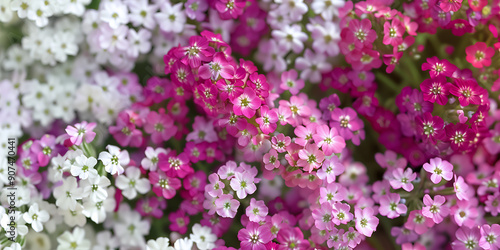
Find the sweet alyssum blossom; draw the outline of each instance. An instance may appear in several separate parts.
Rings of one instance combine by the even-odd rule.
[[[121,151],[118,147],[111,145],[109,145],[106,147],[109,152],[101,152],[99,155],[99,160],[101,160],[104,165],[106,172],[113,174],[111,175],[118,174],[122,174],[124,171],[124,166],[127,166],[129,164],[130,160],[128,152],[125,150]]]
[[[423,167],[426,171],[432,174],[430,178],[432,182],[436,184],[438,183],[443,179],[447,180],[448,181],[452,179],[453,177],[453,165],[447,161],[443,160],[440,158],[432,158],[429,163],[424,163]]]
[[[29,208],[28,212],[27,212],[23,214],[23,218],[25,222],[31,224],[31,226],[36,232],[40,232],[44,229],[43,223],[47,222],[49,220],[50,216],[48,212],[44,210],[40,210],[38,203],[33,203]]]
[[[121,175],[116,178],[115,186],[122,190],[122,194],[129,199],[134,199],[137,195],[137,193],[144,194],[148,192],[151,188],[149,181],[145,178],[140,178],[141,172],[139,168],[135,167],[128,167],[125,171],[125,175]]]

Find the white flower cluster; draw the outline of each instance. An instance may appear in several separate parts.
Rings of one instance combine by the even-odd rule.
[[[33,0],[0,0],[0,21],[5,22],[10,22],[13,18],[15,12],[20,19],[27,19],[32,21],[39,27],[45,27],[49,22],[49,18],[53,16],[59,16],[65,14],[71,14],[77,16],[81,16],[85,10],[84,6],[90,4],[91,0],[45,0],[41,1]]]

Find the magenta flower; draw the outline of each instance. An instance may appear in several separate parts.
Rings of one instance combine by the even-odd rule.
[[[323,161],[325,156],[323,152],[320,150],[318,148],[315,144],[309,144],[304,147],[305,148],[299,151],[298,155],[300,159],[297,161],[297,165],[303,167],[303,170],[308,172],[310,173],[313,172],[311,171],[320,167]]]
[[[447,161],[437,157],[437,158],[430,159],[429,163],[424,163],[423,167],[426,171],[432,174],[430,178],[431,180],[434,184],[438,184],[442,179],[449,181],[453,178],[453,165]]]
[[[260,117],[256,118],[256,123],[259,124],[260,129],[264,134],[268,134],[273,133],[276,129],[277,128],[278,116],[276,109],[269,109],[268,105],[264,105],[260,107]]]
[[[265,201],[260,200],[258,201],[254,198],[253,197],[250,201],[250,205],[246,208],[246,214],[248,217],[250,221],[260,223],[258,222],[264,221],[268,213],[268,209],[264,202]]]
[[[243,9],[244,9],[246,5],[246,1],[244,0],[217,0],[215,4],[215,7],[218,12],[221,19],[226,20],[231,19],[235,19],[243,13]]]
[[[424,80],[421,84],[420,88],[423,94],[424,100],[432,103],[436,102],[441,105],[445,105],[448,101],[447,96],[449,92],[448,89],[449,89],[447,81],[445,76],[441,75],[434,78]]]
[[[291,144],[291,139],[289,136],[285,136],[285,135],[281,133],[277,135],[273,137],[272,137],[271,141],[272,145],[271,145],[273,149],[274,149],[279,153],[287,152],[286,151],[286,147]]]
[[[392,22],[386,21],[384,24],[384,32],[383,43],[387,45],[397,46],[403,42],[403,34],[405,33],[406,29],[404,25],[401,22],[399,18],[395,18],[391,20],[393,21]]]
[[[68,125],[65,130],[66,132],[70,137],[70,141],[75,145],[80,145],[84,138],[86,143],[90,143],[95,137],[96,133],[92,131],[96,126],[96,123],[88,123],[85,121],[80,122],[82,123],[78,123],[73,126]]]
[[[248,87],[246,88],[245,88],[243,93],[236,98],[232,100],[233,106],[233,112],[237,115],[243,115],[248,118],[252,118],[255,114],[257,109],[261,106],[261,101],[259,97],[258,97],[253,89],[249,87]]]
[[[487,200],[483,203],[485,203],[485,207],[484,210],[491,213],[491,215],[496,216],[500,213],[500,192],[496,192],[496,193],[487,196]]]
[[[423,199],[424,205],[425,205],[422,209],[422,215],[428,218],[430,218],[437,224],[441,223],[443,220],[443,218],[447,216],[450,212],[450,208],[443,204],[447,201],[446,200],[444,196],[438,195],[434,196],[434,200],[427,194],[426,194]]]
[[[185,234],[187,231],[187,227],[190,221],[189,216],[187,216],[183,210],[177,210],[179,211],[169,213],[169,214],[168,218],[170,222],[169,229],[175,232],[177,232],[181,234]]]
[[[342,36],[342,38],[351,39],[355,41],[356,48],[360,49],[366,46],[370,46],[374,42],[377,37],[377,33],[372,28],[372,22],[368,19],[356,20],[358,19],[352,19],[349,23],[345,36]]]
[[[306,127],[302,126],[297,126],[294,130],[294,132],[297,137],[294,142],[299,145],[304,147],[308,144],[313,141],[313,136],[315,133],[318,124],[314,123],[310,123]]]
[[[443,75],[441,76],[451,77],[453,73],[457,70],[457,67],[449,62],[448,60],[444,59],[440,60],[436,57],[430,57],[432,58],[427,58],[427,62],[422,64],[422,70],[425,71],[430,70],[430,77],[433,78]]]
[[[445,12],[454,12],[458,11],[461,7],[462,1],[464,0],[439,0],[438,3],[439,4],[438,6]]]
[[[215,203],[217,214],[224,218],[233,218],[236,214],[240,204],[240,202],[235,199],[233,199],[233,196],[229,194],[223,194],[215,200]]]
[[[176,134],[178,128],[174,124],[173,119],[167,114],[165,114],[163,108],[159,113],[152,111],[147,115],[146,120],[144,126],[144,130],[149,134],[151,134],[151,140],[156,144],[160,144],[164,141],[168,141],[172,136]]]
[[[307,249],[309,246],[309,241],[305,239],[304,238],[302,231],[297,227],[285,227],[287,228],[282,228],[278,233],[277,237],[277,241],[280,243],[279,250],[290,250]]]
[[[345,141],[342,137],[337,135],[337,130],[334,128],[329,129],[328,125],[321,125],[316,128],[316,132],[313,136],[314,141],[318,147],[321,147],[325,155],[328,156],[332,155],[332,153],[341,153],[343,149],[344,149],[346,145]]]
[[[462,176],[460,176],[457,178],[456,174],[455,176],[455,181],[453,185],[455,193],[455,196],[456,194],[458,200],[469,200],[469,187],[465,182]]]
[[[150,182],[153,186],[152,190],[156,195],[160,197],[164,197],[166,199],[170,199],[174,197],[176,193],[176,190],[180,188],[182,184],[180,180],[176,178],[172,178],[167,176],[163,171],[160,170],[156,172],[154,171],[149,172],[149,178]]]
[[[449,85],[449,91],[451,95],[457,96],[461,106],[467,106],[470,104],[477,105],[481,104],[482,100],[482,95],[486,94],[485,90],[479,86],[475,80],[467,80],[456,78],[454,83]]]
[[[390,193],[380,197],[380,204],[379,213],[384,216],[386,216],[391,219],[398,217],[402,214],[404,214],[408,211],[406,205],[400,203],[400,198],[399,194],[394,193]]]
[[[134,120],[139,117],[134,117],[132,113],[125,112],[121,112],[118,116],[116,123],[116,126],[110,126],[109,131],[113,136],[114,139],[123,147],[127,146],[138,147],[142,144],[143,140],[143,135],[141,131],[136,128],[136,124],[133,122],[141,122]]]
[[[163,171],[170,177],[176,177],[183,178],[189,174],[194,172],[190,165],[189,159],[186,153],[182,153],[176,156],[174,151],[171,151],[168,155],[161,152],[158,156],[158,167]]]
[[[475,137],[475,133],[472,129],[471,130],[467,124],[463,124],[459,123],[461,124],[449,124],[445,127],[446,137],[447,141],[450,142],[451,148],[454,150],[465,151],[469,148],[471,143]]]
[[[265,245],[270,242],[273,238],[270,228],[266,225],[259,225],[259,223],[249,222],[246,227],[240,230],[239,231],[237,236],[240,243],[241,250],[264,250],[268,249]]]
[[[56,155],[56,140],[55,136],[47,134],[40,139],[41,140],[36,140],[31,146],[31,152],[32,152],[36,155],[38,162],[39,167],[43,167],[47,165],[52,157]]]
[[[357,117],[357,113],[351,108],[346,108],[342,109],[338,108],[334,110],[333,109],[332,113],[330,126],[336,128],[340,136],[347,140],[351,139],[355,135],[352,133],[359,130],[364,127],[363,121]]]
[[[417,130],[421,136],[425,139],[435,143],[438,140],[444,140],[445,136],[445,132],[443,128],[444,126],[444,122],[442,118],[438,116],[433,116],[428,111],[421,116],[417,116],[416,120],[417,122]]]
[[[372,233],[375,231],[377,226],[379,222],[378,218],[374,216],[374,211],[371,207],[367,207],[363,209],[357,208],[356,206],[355,210],[356,230],[362,234],[368,237],[371,237]]]
[[[206,38],[199,36],[191,36],[189,39],[189,46],[185,46],[182,50],[177,51],[180,55],[177,56],[185,56],[181,60],[185,65],[189,64],[191,68],[196,68],[200,66],[202,62],[206,62],[211,60],[211,58],[214,53],[213,47],[210,47],[208,42]]]

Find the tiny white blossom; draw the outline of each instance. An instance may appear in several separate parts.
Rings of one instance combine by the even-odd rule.
[[[82,199],[82,189],[78,188],[77,181],[75,177],[70,176],[64,180],[62,185],[55,188],[53,194],[56,199],[56,205],[62,209],[70,209],[74,210],[77,204],[77,200]]]
[[[118,176],[115,183],[116,187],[122,190],[122,194],[128,199],[133,199],[137,196],[137,192],[144,194],[148,192],[151,188],[149,180],[145,178],[140,178],[141,172],[139,168],[135,167],[128,167],[125,171],[126,176],[122,175]]]
[[[201,250],[205,250],[212,249],[215,247],[215,242],[217,239],[216,235],[211,232],[211,228],[206,226],[202,226],[198,223],[193,226],[192,230],[192,234],[190,234],[190,239],[194,242],[195,242],[197,247]]]
[[[75,162],[71,167],[71,174],[78,177],[83,180],[89,178],[93,178],[97,176],[98,174],[97,170],[93,167],[97,164],[97,159],[93,157],[91,157],[87,158],[84,154],[75,158]]]
[[[130,161],[129,155],[127,151],[125,150],[121,151],[118,147],[111,145],[109,145],[106,147],[109,152],[102,152],[99,154],[99,158],[103,163],[107,172],[112,174],[113,175],[117,173],[121,175],[124,171],[124,166],[128,165]]]
[[[69,249],[78,250],[89,250],[91,246],[91,242],[89,240],[85,239],[85,233],[84,229],[78,227],[74,227],[73,232],[66,231],[56,239],[59,244],[56,250],[65,250]]]
[[[47,222],[50,218],[49,213],[43,210],[39,210],[39,206],[38,203],[33,203],[30,207],[27,213],[23,214],[23,220],[32,225],[30,226],[37,232],[39,232],[43,230],[43,223]]]

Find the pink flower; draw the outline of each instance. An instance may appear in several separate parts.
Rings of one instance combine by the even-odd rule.
[[[407,222],[404,225],[406,229],[413,230],[418,234],[420,235],[426,232],[428,229],[434,225],[434,221],[431,219],[427,218],[423,216],[421,210],[414,210],[410,212]]]
[[[417,130],[423,138],[432,142],[436,142],[438,140],[444,140],[445,135],[444,126],[444,122],[442,118],[438,116],[433,116],[430,112],[426,112],[422,115],[416,117],[417,125]]]
[[[386,216],[391,219],[394,218],[398,217],[402,214],[405,214],[407,211],[407,207],[403,204],[399,203],[400,201],[400,196],[395,193],[391,193],[380,197],[380,204],[379,213],[384,216]]]
[[[250,204],[246,209],[246,214],[248,217],[250,221],[260,223],[258,222],[264,221],[268,213],[268,209],[264,202],[265,201],[259,200],[258,202],[255,198],[251,198]]]
[[[198,68],[202,62],[206,62],[211,60],[211,58],[214,53],[214,48],[209,46],[209,42],[206,38],[199,36],[191,36],[189,39],[189,46],[184,47],[180,50],[176,51],[181,55],[179,56],[185,56],[181,60],[184,64],[188,64],[193,68]]]
[[[468,201],[462,200],[457,201],[457,204],[451,208],[451,214],[453,215],[454,219],[454,220],[458,226],[463,226],[472,227],[476,225],[476,219],[478,215],[478,211],[476,207],[477,207],[478,203],[477,199],[472,199]]]
[[[466,60],[470,63],[471,63],[473,67],[478,68],[487,67],[491,65],[491,59],[495,53],[495,49],[490,47],[487,47],[487,44],[483,42],[478,42],[473,45],[467,47],[466,50],[466,55],[467,53]]]
[[[186,136],[186,140],[190,141],[194,141],[198,143],[204,141],[211,142],[215,142],[219,139],[214,129],[213,123],[212,119],[207,121],[203,116],[196,116],[193,125],[193,129],[191,133],[190,133]]]
[[[350,206],[347,204],[339,202],[338,202],[333,205],[332,213],[333,217],[333,222],[335,225],[346,224],[352,221],[353,217],[353,215],[350,211]]]
[[[462,1],[464,0],[438,0],[439,7],[444,11],[447,12],[454,12],[458,11],[461,7]]]
[[[147,133],[151,134],[151,140],[156,144],[160,144],[161,142],[169,140],[172,136],[176,134],[177,130],[177,126],[174,126],[173,120],[169,115],[165,114],[163,109],[160,109],[159,113],[152,111],[147,115],[145,124],[144,125],[144,129]]]
[[[180,188],[181,186],[181,182],[179,179],[175,178],[168,177],[163,171],[160,170],[156,172],[154,171],[149,172],[149,178],[150,182],[153,186],[152,190],[156,195],[160,197],[164,197],[166,199],[170,199],[174,197],[176,193],[176,190]]]
[[[40,167],[43,167],[47,165],[52,157],[56,155],[56,140],[55,136],[47,134],[44,134],[40,140],[36,140],[31,146],[31,152],[33,152],[36,156]]]
[[[477,105],[481,104],[482,95],[486,94],[486,90],[480,87],[475,80],[467,80],[457,78],[454,83],[449,85],[449,91],[451,95],[457,96],[461,106],[467,106],[470,104]]]
[[[280,164],[277,151],[275,149],[271,149],[270,151],[263,156],[263,161],[265,165],[265,169],[269,170],[270,171],[274,170],[275,168],[279,168]]]
[[[136,128],[136,124],[134,122],[136,117],[133,116],[127,112],[121,112],[118,116],[116,123],[116,126],[110,126],[109,131],[113,136],[113,137],[120,145],[124,147],[129,145],[133,147],[138,147],[142,144],[143,140],[143,135],[141,131]]]
[[[330,159],[326,159],[323,163],[321,169],[318,170],[317,173],[318,178],[322,180],[326,180],[327,183],[331,183],[335,181],[337,175],[338,176],[345,172],[345,166],[342,164],[337,156],[334,156]]]
[[[297,161],[297,165],[303,167],[304,171],[313,172],[311,171],[320,167],[323,161],[325,156],[323,152],[320,150],[318,148],[315,144],[309,144],[305,146],[305,148],[299,151],[298,155],[300,159]]]
[[[318,124],[314,123],[310,123],[306,127],[302,126],[297,126],[294,131],[295,134],[298,138],[295,139],[295,143],[301,146],[305,146],[311,142],[315,133]]]
[[[282,73],[281,77],[281,81],[280,88],[284,90],[289,90],[292,95],[294,95],[298,94],[300,90],[304,87],[304,80],[300,79],[297,80],[298,75],[296,71],[293,69],[290,70]]]
[[[241,172],[236,172],[234,176],[235,177],[231,179],[230,184],[231,188],[235,191],[239,199],[244,199],[247,195],[252,194],[256,191],[256,186],[254,182],[254,178],[250,173],[246,172],[240,173]]]
[[[403,39],[403,34],[405,33],[406,29],[404,25],[401,22],[399,18],[395,18],[391,20],[393,21],[392,22],[386,21],[384,24],[384,33],[383,42],[385,45],[389,45],[389,44],[396,47],[397,46],[402,43]]]
[[[309,241],[305,239],[304,238],[302,231],[297,227],[285,227],[287,228],[282,228],[278,233],[277,237],[277,241],[280,243],[279,250],[283,250],[308,249],[309,245]]]
[[[288,136],[286,136],[282,133],[281,133],[277,135],[273,137],[272,137],[271,141],[272,145],[271,145],[273,149],[274,149],[279,153],[281,153],[286,152],[286,148],[291,142],[291,138]]]
[[[158,162],[158,167],[163,171],[169,176],[174,177],[178,177],[183,178],[187,175],[194,172],[190,165],[189,159],[186,153],[182,153],[176,156],[174,151],[172,151],[168,154],[160,153],[158,157],[159,161]]]
[[[190,221],[189,217],[187,216],[183,210],[179,210],[175,212],[171,212],[168,217],[169,221],[171,222],[169,226],[169,229],[175,232],[177,232],[181,234],[185,234],[187,231],[187,227]]]
[[[269,109],[268,105],[264,105],[260,107],[260,117],[255,120],[257,124],[259,124],[262,133],[267,134],[273,133],[276,129],[277,128],[278,116],[276,109]]]
[[[484,249],[500,249],[500,225],[498,224],[492,224],[491,226],[487,224],[483,224],[485,225],[481,226],[480,231],[481,237],[479,241],[479,246],[483,248]]]
[[[424,163],[423,167],[426,171],[432,174],[430,178],[431,180],[434,184],[438,184],[442,179],[442,178],[448,181],[450,181],[453,177],[453,165],[447,161],[437,157],[437,158],[430,159],[429,163]]]
[[[218,1],[214,4],[216,9],[219,13],[219,15],[222,20],[235,19],[243,13],[243,9],[244,9],[246,5],[246,1],[244,0],[216,0]]]
[[[469,227],[461,227],[455,232],[456,240],[451,243],[453,249],[461,250],[480,249],[479,247],[479,243],[481,236],[479,227],[467,228]]]
[[[450,208],[444,204],[447,200],[443,197],[445,196],[437,195],[435,196],[433,201],[432,198],[427,194],[426,194],[423,199],[424,205],[425,205],[422,209],[422,215],[428,218],[430,218],[437,224],[441,223],[443,220],[443,218],[447,216],[450,212]]]
[[[341,109],[342,108],[337,108],[332,111],[332,121],[329,126],[336,128],[340,135],[346,140],[353,138],[353,132],[360,130],[364,127],[363,121],[357,117],[357,113],[351,108],[347,108]]]
[[[422,70],[425,71],[430,70],[430,78],[434,78],[441,75],[444,76],[451,77],[453,73],[457,70],[457,67],[449,62],[448,60],[444,59],[440,60],[436,57],[430,57],[432,58],[427,58],[427,62],[422,64]]]
[[[455,193],[455,194],[459,200],[469,200],[468,191],[469,191],[469,187],[465,182],[462,176],[460,176],[457,178],[456,174],[455,177],[455,181],[453,185]]]
[[[270,242],[273,238],[270,228],[266,225],[259,225],[259,223],[249,222],[246,227],[240,230],[239,231],[237,236],[240,243],[241,250],[264,250],[268,249],[265,245]]]
[[[475,132],[469,128],[469,125],[465,124],[455,124],[451,123],[445,127],[446,137],[447,141],[450,143],[452,150],[466,151],[470,146],[475,137]]]
[[[78,123],[73,126],[67,126],[65,130],[68,135],[70,136],[70,140],[73,144],[79,146],[82,142],[84,138],[86,142],[86,143],[90,143],[95,137],[96,133],[92,131],[96,126],[96,123],[88,123],[85,121],[80,122],[82,123]]]
[[[328,202],[333,204],[337,202],[341,201],[345,199],[347,195],[347,191],[345,187],[338,183],[331,183],[326,185],[326,187],[321,187],[320,190],[320,200],[319,198],[320,203]]]
[[[485,207],[484,210],[491,213],[491,215],[496,216],[500,213],[500,192],[497,191],[495,194],[489,195],[487,196],[487,200],[483,203],[485,203]]]
[[[374,210],[370,207],[363,208],[365,209],[355,208],[355,210],[356,230],[362,234],[368,237],[371,237],[372,233],[375,231],[377,226],[379,222],[378,218],[374,216]]]
[[[236,214],[240,204],[240,202],[235,199],[233,199],[233,196],[229,194],[223,194],[215,200],[215,203],[217,214],[225,218],[233,218]]]
[[[415,172],[414,174],[410,167],[405,170],[402,169],[404,168],[397,168],[393,170],[392,171],[392,177],[389,181],[392,187],[395,189],[403,188],[405,191],[410,192],[414,188],[412,183],[411,182],[416,179],[416,174]]]
[[[347,32],[342,31],[342,38],[351,39],[355,41],[356,48],[360,49],[366,46],[371,46],[377,37],[375,30],[371,29],[372,25],[371,21],[368,19],[356,20],[358,19],[354,19],[349,22],[349,25],[346,29]]]
[[[328,125],[321,125],[316,128],[316,132],[313,136],[313,138],[318,147],[321,147],[325,155],[328,156],[332,155],[332,153],[341,153],[346,146],[345,141],[342,137],[337,135],[337,130],[334,128],[329,129]]]
[[[331,230],[335,227],[334,226],[332,219],[332,205],[328,203],[322,203],[320,206],[312,211],[312,217],[314,218],[314,222],[316,227],[321,230]]]
[[[246,87],[243,93],[236,98],[232,100],[233,106],[233,112],[237,115],[243,115],[248,118],[252,118],[255,114],[257,109],[261,106],[261,101],[259,97],[258,97],[253,89],[249,87]]]
[[[398,158],[396,153],[390,150],[387,150],[384,154],[378,153],[375,154],[375,159],[378,164],[383,168],[402,168],[406,167],[407,163],[407,161],[404,157]]]

